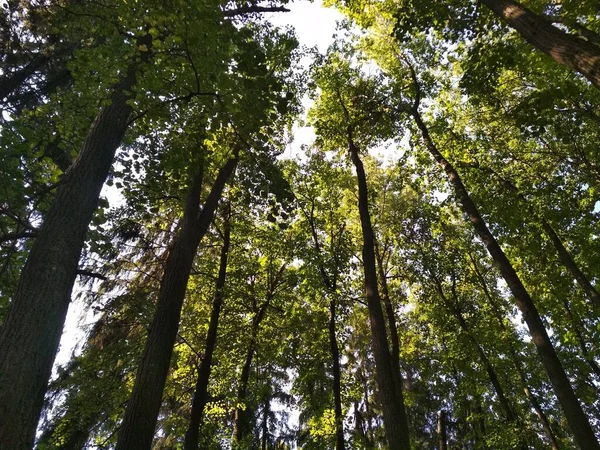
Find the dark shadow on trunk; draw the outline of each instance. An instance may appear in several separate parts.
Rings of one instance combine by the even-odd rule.
[[[133,389],[119,433],[116,449],[121,450],[137,449],[142,450],[151,448],[165,384],[170,364],[171,357],[179,326],[180,316],[189,277],[198,246],[210,225],[225,185],[234,171],[239,157],[239,147],[235,147],[234,153],[220,170],[201,210],[199,202],[202,188],[203,167],[196,174],[188,190],[184,211],[177,234],[170,246],[158,297],[156,310],[141,359]]]

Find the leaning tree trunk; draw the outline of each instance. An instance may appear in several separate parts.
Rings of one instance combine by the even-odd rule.
[[[577,36],[569,34],[553,25],[550,21],[526,8],[515,0],[481,0],[482,3],[492,10],[494,14],[503,19],[507,24],[518,32],[525,40],[560,64],[566,66],[572,70],[580,73],[590,81],[595,87],[600,89],[600,48],[592,43]]]
[[[525,369],[512,342],[509,339],[507,342],[510,356],[516,369],[523,386],[524,392],[531,405],[539,419],[550,442],[552,450],[559,450],[559,445],[546,415],[540,405],[538,400],[529,387],[525,373]],[[469,258],[473,266],[476,277],[481,285],[485,295],[489,302],[500,328],[505,335],[508,331],[498,305],[491,295],[484,277],[478,267],[474,257],[469,252]]]
[[[364,168],[352,136],[352,129],[348,126],[348,143],[350,155],[357,173],[359,196],[359,209],[363,238],[363,247],[362,252],[365,283],[365,291],[371,326],[373,351],[375,359],[377,380],[381,399],[385,432],[390,450],[410,450],[409,430],[407,416],[403,400],[402,385],[398,370],[394,368],[388,345],[385,320],[381,304],[377,280],[377,270],[375,258],[375,244],[368,204],[368,193],[366,176]]]
[[[498,175],[497,172],[491,169],[483,169],[487,172],[492,174],[500,180],[506,188],[517,196],[526,205],[531,217],[538,217],[542,228],[554,246],[562,263],[582,289],[594,307],[600,311],[600,294],[576,262],[561,240],[558,234],[547,220],[542,215],[538,215],[535,209],[532,205],[511,181]],[[482,170],[478,163],[475,167]]]
[[[197,450],[199,438],[199,430],[205,405],[207,404],[208,386],[212,365],[212,359],[217,339],[218,324],[220,313],[224,298],[224,292],[230,242],[230,209],[229,205],[225,214],[223,238],[223,246],[221,250],[219,271],[216,286],[208,332],[207,332],[205,352],[199,369],[195,391],[192,405],[190,422],[185,436],[184,445],[184,450]]]
[[[195,177],[188,191],[180,229],[170,247],[161,284],[155,313],[140,363],[132,392],[119,433],[116,450],[142,450],[151,448],[172,353],[179,326],[180,316],[189,277],[198,246],[210,225],[225,185],[234,171],[238,161],[239,150],[236,146],[234,154],[220,170],[201,211],[199,207],[199,198],[201,193],[203,173],[202,168]]]
[[[132,64],[123,80],[115,86],[110,105],[103,108],[93,122],[78,157],[61,180],[52,203],[22,271],[16,293],[0,332],[0,449],[24,449],[32,447],[47,385],[65,321],[80,256],[89,224],[97,207],[101,189],[110,169],[116,151],[127,128],[131,109],[127,102],[131,97],[130,93],[135,83],[135,65]]]
[[[576,441],[581,448],[587,450],[595,449],[600,450],[600,446],[587,417],[582,408],[574,392],[534,303],[511,263],[490,231],[465,187],[458,173],[439,151],[430,136],[429,132],[418,111],[419,93],[411,113],[421,133],[426,147],[440,166],[446,173],[462,206],[464,212],[467,216],[495,262],[513,295],[527,325],[536,348]],[[416,83],[416,77],[413,72],[413,78]]]
[[[471,343],[475,349],[483,366],[487,373],[490,381],[498,398],[499,403],[507,421],[515,423],[516,417],[501,385],[495,370],[483,348],[473,335],[462,313],[456,304],[454,304],[448,299],[443,290],[441,282],[435,273],[432,273],[432,277],[435,282],[436,288],[446,308],[455,318],[458,322],[461,329],[467,338]],[[453,300],[456,302],[456,298]]]

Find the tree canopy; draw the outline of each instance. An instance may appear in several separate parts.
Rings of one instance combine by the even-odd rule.
[[[307,48],[291,26],[275,26],[274,14],[288,15],[295,5],[282,2],[66,0],[50,1],[4,2],[0,14],[0,449],[238,450],[600,449],[600,151],[600,11],[592,1],[506,0],[334,0],[324,3],[343,15],[329,49]],[[65,326],[84,337],[65,363],[54,364]],[[313,130],[313,142],[298,149],[292,145],[298,124]],[[66,321],[69,307],[80,308],[87,324]]]

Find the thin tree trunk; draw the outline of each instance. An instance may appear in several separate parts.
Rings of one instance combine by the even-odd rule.
[[[332,360],[333,386],[334,394],[334,409],[336,424],[336,450],[344,450],[345,446],[344,439],[343,418],[341,394],[341,375],[339,350],[336,335],[336,308],[335,293],[330,293],[331,298],[329,308],[329,325],[328,323],[330,348]]]
[[[556,27],[544,17],[533,12],[514,0],[481,0],[482,3],[492,10],[494,14],[503,19],[507,24],[518,32],[525,40],[560,64],[580,73],[590,81],[595,87],[600,89],[600,47],[575,35],[571,35]]]
[[[544,326],[543,322],[532,299],[509,260],[488,228],[462,182],[458,173],[454,168],[442,155],[430,137],[429,132],[418,111],[418,105],[419,95],[412,111],[412,115],[421,133],[426,147],[447,175],[450,183],[453,187],[464,211],[498,267],[509,287],[528,327],[533,341],[570,427],[577,443],[583,449],[588,450],[596,449],[600,450],[600,446],[587,417],[584,413]],[[413,78],[416,84],[416,76],[413,72]]]
[[[595,307],[600,309],[600,294],[592,284],[588,278],[579,267],[568,250],[566,248],[557,233],[547,220],[542,216],[540,216],[540,222],[545,233],[551,241],[557,252],[560,260],[567,269]],[[525,203],[532,217],[538,216],[534,208],[525,197],[511,181],[499,176],[493,169],[484,169],[478,165],[474,166],[487,172],[491,173],[499,179],[509,191],[513,192],[519,199]]]
[[[210,226],[224,187],[236,167],[239,156],[239,148],[235,147],[234,154],[220,170],[201,211],[199,207],[199,199],[201,192],[203,172],[202,168],[194,178],[187,195],[184,213],[179,231],[170,247],[161,284],[155,313],[138,370],[132,393],[128,403],[116,446],[116,450],[142,450],[151,448],[154,433],[172,353],[179,326],[180,316],[190,273],[199,243]]]
[[[459,323],[460,327],[477,352],[478,356],[488,375],[506,419],[509,422],[515,422],[516,417],[500,383],[494,368],[484,350],[475,338],[472,333],[462,314],[456,305],[451,302],[444,293],[441,282],[435,273],[432,273],[432,277],[435,283],[437,291],[446,307]],[[455,303],[458,300],[454,298]]]
[[[240,377],[240,381],[238,389],[236,401],[237,405],[243,405],[246,400],[250,371],[256,347],[260,325],[265,315],[269,302],[269,297],[261,306],[253,318],[251,338],[249,343],[243,368]],[[246,435],[248,430],[247,421],[247,409],[242,406],[238,406],[235,411],[234,426],[234,434],[235,442],[242,442]]]
[[[78,157],[62,179],[21,274],[18,287],[0,332],[0,449],[24,449],[32,447],[36,428],[67,313],[80,256],[89,224],[97,207],[100,192],[111,166],[117,149],[127,128],[131,109],[127,102],[131,97],[130,92],[135,83],[135,65],[132,64],[123,80],[117,84],[111,97],[111,104],[103,108],[93,122]]]
[[[600,378],[600,368],[588,351],[586,343],[582,334],[579,328],[580,321],[577,319],[571,310],[569,303],[567,299],[563,298],[563,305],[567,314],[567,316],[571,325],[571,328],[575,336],[581,350],[582,355],[596,377]]]
[[[378,270],[381,286],[381,295],[385,308],[388,324],[390,330],[391,352],[392,361],[394,365],[400,373],[401,368],[400,363],[400,349],[398,332],[394,310],[389,294],[389,290],[387,282],[387,278],[383,266],[383,258],[377,251],[376,256]],[[377,250],[377,243],[375,243],[376,248]]]
[[[378,288],[376,263],[375,259],[374,236],[369,212],[367,183],[365,171],[356,146],[353,140],[351,127],[348,126],[348,143],[350,155],[357,173],[359,196],[359,209],[363,238],[363,247],[362,251],[366,298],[368,306],[372,336],[373,351],[375,358],[377,379],[382,406],[385,432],[390,450],[410,450],[409,432],[407,416],[403,400],[402,385],[399,371],[395,370],[389,350],[385,326],[385,321]]]
[[[446,411],[442,409],[438,411],[437,433],[438,437],[438,450],[447,450],[447,443],[446,420]]]
[[[539,402],[529,387],[522,362],[518,356],[513,344],[509,339],[508,343],[510,356],[516,369],[523,386],[524,392],[532,407],[536,413],[550,442],[552,450],[559,450],[560,447],[546,415],[541,407]],[[487,286],[485,279],[479,269],[473,256],[469,252],[469,257],[473,265],[476,276],[481,285],[493,311],[501,330],[506,333],[507,329],[500,311]]]
[[[592,284],[576,263],[567,249],[566,249],[558,235],[549,223],[544,219],[542,219],[542,227],[552,242],[558,254],[561,261],[568,270],[596,308],[600,308],[600,294]]]
[[[197,450],[199,438],[199,430],[202,419],[204,408],[207,402],[208,386],[212,365],[212,359],[217,339],[218,324],[220,313],[224,298],[224,292],[230,243],[230,206],[228,205],[225,215],[224,221],[223,244],[220,256],[220,263],[208,332],[207,333],[205,351],[199,370],[192,405],[190,422],[185,436],[184,445],[184,450]]]
[[[267,399],[263,407],[262,431],[262,447],[261,445],[262,450],[267,450],[268,440],[268,418],[270,410],[269,405],[269,400]]]
[[[344,450],[345,446],[343,423],[343,417],[341,395],[341,374],[339,350],[336,333],[336,320],[337,272],[330,278],[321,259],[318,264],[322,281],[325,287],[330,300],[329,307],[329,321],[328,325],[330,349],[332,360],[332,367],[334,398],[334,410],[336,425],[336,450]],[[323,254],[312,214],[305,214],[310,226],[315,248],[318,255]]]

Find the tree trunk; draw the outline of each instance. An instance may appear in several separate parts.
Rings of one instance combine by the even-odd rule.
[[[571,35],[556,27],[548,20],[542,16],[536,14],[519,3],[513,0],[481,0],[482,3],[492,10],[494,14],[503,19],[507,24],[518,32],[525,40],[560,64],[566,66],[572,70],[578,72],[588,79],[595,87],[600,89],[600,47],[575,35]]]
[[[239,150],[236,146],[234,154],[220,170],[201,211],[199,207],[199,198],[201,193],[203,169],[195,176],[188,192],[180,229],[170,247],[161,284],[155,313],[137,373],[133,389],[119,433],[116,450],[142,450],[151,448],[157,419],[161,405],[162,395],[168,372],[173,348],[178,330],[181,312],[190,273],[198,246],[211,223],[224,187],[237,165]]]
[[[509,353],[523,386],[524,392],[532,407],[536,413],[550,442],[552,450],[560,450],[559,445],[546,415],[541,407],[539,402],[529,387],[522,362],[519,358],[517,352],[514,347],[512,342],[508,340]],[[493,311],[501,330],[506,333],[507,329],[504,323],[502,315],[499,308],[488,289],[487,284],[477,265],[473,256],[469,252],[469,256],[474,268],[475,274],[481,285]]]
[[[336,309],[335,292],[330,292],[331,298],[329,308],[329,338],[332,361],[333,384],[334,396],[334,409],[336,424],[336,450],[344,450],[345,446],[344,437],[343,418],[341,394],[341,375],[339,350],[336,335]]]
[[[376,257],[380,281],[382,290],[381,294],[384,304],[388,322],[388,326],[390,331],[391,349],[391,355],[394,366],[401,375],[400,356],[400,349],[398,333],[394,309],[389,294],[389,290],[387,282],[387,278],[383,266],[383,257],[377,252]]]
[[[246,399],[248,385],[251,366],[255,351],[261,322],[264,318],[270,299],[268,298],[261,306],[254,316],[252,326],[252,333],[240,379],[236,401],[237,405],[243,405]],[[235,411],[234,424],[234,441],[240,443],[246,437],[248,429],[247,418],[247,410],[242,406],[238,406]]]
[[[230,241],[230,211],[228,206],[225,215],[224,222],[223,245],[220,256],[220,265],[219,269],[208,332],[207,332],[205,352],[199,369],[193,401],[189,426],[185,435],[184,446],[184,450],[197,450],[199,438],[199,430],[202,419],[204,408],[207,402],[208,386],[212,365],[212,358],[216,344],[219,318],[224,298],[224,292]]]
[[[450,313],[454,316],[465,335],[474,347],[495,391],[502,410],[506,418],[507,422],[515,422],[516,417],[500,383],[497,375],[493,366],[489,360],[484,350],[473,335],[470,329],[456,303],[457,301],[453,287],[454,304],[447,298],[443,290],[441,282],[435,273],[432,273],[432,277],[436,285],[436,288],[444,304]]]
[[[591,283],[589,280],[576,263],[567,249],[566,249],[558,235],[550,224],[544,219],[542,219],[542,227],[552,242],[557,252],[562,263],[568,270],[596,308],[600,310],[600,294]]]
[[[374,236],[369,212],[367,183],[365,171],[352,135],[352,129],[348,127],[348,143],[350,155],[357,173],[359,196],[359,209],[363,238],[363,247],[362,251],[366,298],[368,306],[372,336],[372,342],[376,365],[376,374],[382,406],[385,432],[390,450],[410,450],[409,431],[406,411],[403,400],[402,385],[399,372],[395,370],[389,350],[386,332],[386,327],[378,288],[376,263],[375,259]]]
[[[337,271],[330,278],[321,259],[319,261],[319,271],[328,296],[330,300],[329,309],[329,321],[328,325],[330,349],[332,360],[332,367],[334,398],[334,411],[336,423],[336,450],[344,450],[345,446],[343,423],[343,417],[341,397],[341,375],[339,350],[336,333],[336,317],[337,275]],[[316,251],[318,255],[322,254],[321,246],[315,225],[313,216],[305,215],[309,223]]]
[[[130,92],[135,83],[135,67],[133,63],[123,81],[117,84],[111,97],[111,104],[103,108],[93,122],[78,157],[61,180],[52,203],[30,252],[20,277],[18,288],[0,332],[0,449],[24,449],[32,447],[36,428],[67,313],[80,256],[89,224],[97,207],[100,192],[111,166],[116,151],[127,128],[131,109],[127,103],[131,96]]]
[[[550,339],[540,316],[534,303],[515,270],[486,224],[472,200],[454,167],[444,158],[433,142],[425,125],[420,116],[417,103],[412,113],[427,148],[438,163],[446,173],[465,212],[498,267],[509,287],[522,314],[557,397],[577,443],[583,449],[590,450],[595,449],[600,450],[600,447],[587,417],[584,413]]]
[[[268,420],[270,408],[269,407],[269,399],[267,399],[263,407],[262,430],[262,441],[261,450],[267,450],[268,442]]]
[[[600,309],[600,295],[588,278],[579,267],[571,255],[554,229],[544,217],[540,217],[540,222],[545,233],[551,241],[557,252],[560,260],[567,269],[595,307]],[[493,169],[483,169],[485,171],[490,173],[499,178],[505,187],[512,192],[522,201],[526,204],[531,216],[534,217],[538,216],[534,208],[526,198],[511,181],[499,176]],[[474,166],[482,170],[479,165]]]
[[[442,409],[438,411],[437,433],[438,437],[438,450],[447,450],[447,443],[446,420],[446,411]]]

